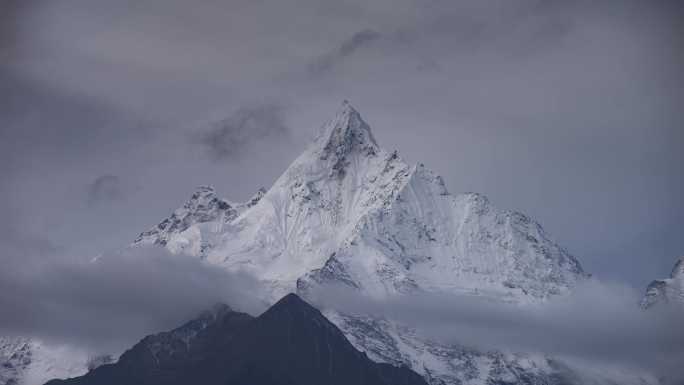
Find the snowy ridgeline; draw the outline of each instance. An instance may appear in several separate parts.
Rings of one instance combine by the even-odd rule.
[[[394,152],[387,152],[378,146],[368,126],[351,106],[346,103],[336,117],[324,127],[313,143],[285,172],[267,192],[260,191],[249,203],[237,204],[218,198],[210,187],[201,187],[186,204],[169,218],[142,234],[134,244],[161,244],[173,252],[193,255],[230,270],[249,271],[272,287],[272,298],[276,299],[287,293],[329,281],[347,284],[377,298],[419,290],[490,295],[513,301],[537,301],[565,292],[587,276],[574,258],[548,238],[541,226],[521,213],[497,210],[484,196],[472,193],[455,195],[449,193],[440,177],[422,165],[409,166]]]

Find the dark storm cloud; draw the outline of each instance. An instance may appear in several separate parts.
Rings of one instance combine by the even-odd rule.
[[[280,141],[286,140],[291,131],[284,120],[283,107],[270,104],[261,104],[240,108],[227,118],[211,123],[198,134],[198,141],[208,152],[212,158],[218,160],[235,159],[254,149],[255,145],[265,140]]]
[[[338,56],[343,57],[353,54],[357,50],[361,47],[368,45],[371,42],[381,37],[381,35],[379,32],[369,29],[365,29],[356,33],[349,39],[343,42],[340,47],[338,51]]]
[[[209,267],[198,259],[182,255],[173,255],[158,247],[119,251],[99,256],[97,260],[82,262],[68,259],[55,253],[23,248],[21,253],[3,259],[3,268],[0,272],[0,307],[4,310],[0,322],[0,332],[4,335],[29,335],[52,341],[114,352],[129,345],[146,334],[168,329],[177,326],[218,302],[227,303],[239,310],[254,313],[262,311],[264,306],[256,299],[257,283],[248,277]]]
[[[373,42],[381,38],[383,36],[378,32],[371,29],[364,29],[354,34],[349,38],[343,41],[338,48],[315,59],[309,66],[309,70],[315,74],[320,74],[330,70],[336,65],[341,65],[343,60],[347,57],[352,55],[360,49],[370,45]]]
[[[87,197],[88,201],[91,205],[106,202],[118,201],[125,198],[125,188],[121,179],[121,178],[115,175],[103,175],[98,177],[91,183],[87,187]]]
[[[371,315],[393,320],[416,329],[419,335],[445,343],[456,343],[486,351],[494,349],[550,354],[562,361],[580,360],[589,365],[617,366],[646,369],[656,376],[665,376],[671,384],[684,380],[684,369],[680,366],[684,356],[684,332],[680,326],[684,318],[684,308],[655,308],[645,312],[637,306],[642,294],[620,285],[609,285],[591,281],[577,287],[571,295],[541,304],[520,305],[500,303],[474,296],[458,296],[423,293],[382,300],[375,300],[338,287],[320,288],[312,294],[315,302],[325,308],[332,308],[350,314]]]

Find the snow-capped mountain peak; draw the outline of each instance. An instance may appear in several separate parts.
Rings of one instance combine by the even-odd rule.
[[[227,212],[231,213],[235,205],[217,197],[216,193],[213,187],[209,186],[199,186],[182,208],[173,213],[177,217],[190,219],[199,222],[206,222],[214,219],[222,213]]]
[[[187,242],[176,242],[179,234],[183,234],[199,225],[210,223],[217,225],[228,222],[236,217],[239,212],[237,206],[217,197],[214,188],[210,186],[199,186],[186,203],[181,207],[173,212],[171,216],[163,220],[158,224],[150,229],[141,233],[133,243],[137,245],[154,244],[165,246],[176,252],[186,249]],[[200,248],[196,248],[198,253],[202,252],[200,245],[196,245]]]
[[[322,159],[326,159],[330,157],[341,160],[349,153],[356,150],[366,152],[372,154],[378,149],[377,143],[367,123],[363,120],[358,111],[354,109],[348,101],[344,101],[340,109],[332,120],[325,124],[318,134],[314,141],[314,147]]]
[[[150,243],[163,245],[173,252],[185,252],[230,270],[240,270],[250,272],[273,288],[273,299],[298,289],[304,292],[319,284],[341,283],[378,297],[419,290],[478,294],[518,301],[539,300],[564,292],[586,276],[577,260],[553,242],[538,224],[523,214],[499,210],[480,194],[450,195],[442,178],[422,164],[408,165],[396,152],[388,152],[380,148],[368,125],[348,102],[344,102],[334,118],[323,127],[313,142],[290,166],[268,191],[260,192],[246,204],[229,203],[216,197],[213,189],[202,187],[186,205],[156,227],[142,235],[136,243]]]
[[[495,300],[520,303],[544,301],[553,296],[567,292],[587,277],[578,261],[550,238],[538,223],[521,213],[499,210],[483,194],[450,194],[440,176],[423,165],[410,165],[396,152],[385,151],[379,146],[368,125],[349,103],[345,102],[332,120],[323,126],[311,144],[284,172],[267,191],[258,192],[248,203],[237,204],[217,199],[213,190],[201,190],[196,203],[192,200],[163,222],[182,223],[171,230],[153,228],[134,244],[159,244],[174,252],[185,253],[227,270],[247,272],[262,281],[267,290],[266,301],[273,301],[291,291],[305,297],[319,286],[329,284],[344,285],[371,297],[382,298],[410,292],[437,292],[445,294],[485,296]],[[503,378],[499,372],[503,359],[455,346],[443,346],[419,339],[409,331],[378,326],[384,323],[329,313],[330,317],[356,346],[378,361],[406,364],[423,374],[434,384],[482,383]],[[457,359],[488,363],[475,382],[465,381],[467,375],[454,368]],[[217,206],[220,200],[230,206],[224,210]]]

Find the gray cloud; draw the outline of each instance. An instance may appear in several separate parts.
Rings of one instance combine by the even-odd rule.
[[[92,205],[104,202],[120,201],[125,198],[125,188],[122,183],[121,178],[115,175],[103,175],[98,177],[91,183],[87,187],[87,196],[88,202]]]
[[[336,65],[340,65],[345,58],[352,55],[360,49],[370,45],[373,42],[381,38],[383,36],[378,32],[371,29],[364,29],[355,33],[349,38],[345,40],[334,50],[316,58],[310,63],[309,68],[310,71],[315,74],[320,74],[330,70]]]
[[[258,284],[245,275],[233,274],[207,266],[196,258],[171,254],[160,248],[128,249],[99,256],[96,262],[65,258],[53,252],[39,252],[34,248],[4,260],[4,267],[0,273],[0,306],[3,310],[0,331],[3,335],[28,335],[51,341],[106,351],[117,352],[133,343],[144,335],[175,327],[218,302],[228,303],[236,309],[253,313],[261,312],[265,306],[257,299]]]
[[[290,129],[286,124],[283,112],[283,107],[271,104],[259,104],[240,108],[227,118],[211,123],[198,134],[198,141],[208,152],[211,157],[216,160],[235,159],[254,149],[255,145],[266,140],[282,141],[287,139],[290,133]]]
[[[133,113],[121,110],[101,99],[77,92],[70,91],[44,84],[15,69],[0,66],[0,91],[5,96],[0,104],[0,148],[4,161],[0,167],[7,167],[7,171],[20,175],[33,167],[47,167],[53,165],[66,166],[86,160],[92,160],[122,148],[129,150],[139,144],[138,140],[150,140],[152,132],[141,117]]]
[[[375,40],[376,40],[382,36],[379,32],[369,29],[365,29],[358,32],[353,35],[347,40],[342,43],[338,51],[338,54],[341,58],[352,54],[361,47],[366,45]]]
[[[608,285],[590,281],[576,289],[571,295],[546,303],[522,306],[495,302],[481,297],[445,295],[425,293],[381,300],[371,299],[341,287],[323,287],[312,293],[312,298],[320,307],[336,309],[348,314],[371,315],[393,320],[416,329],[419,335],[445,343],[456,343],[486,351],[493,349],[549,354],[562,360],[606,367],[640,368],[660,377],[666,377],[670,383],[680,383],[684,378],[681,362],[684,358],[684,332],[679,326],[684,318],[684,309],[677,307],[642,311],[637,305],[642,294],[622,285]]]

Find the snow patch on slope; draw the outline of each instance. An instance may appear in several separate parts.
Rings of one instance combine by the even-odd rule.
[[[684,256],[677,259],[669,278],[652,281],[648,286],[644,297],[641,303],[641,308],[649,308],[661,304],[668,304],[684,305]]]
[[[49,344],[35,339],[20,337],[0,337],[0,384],[15,385],[41,385],[53,378],[67,378],[86,374],[89,357],[85,351],[71,347]]]

